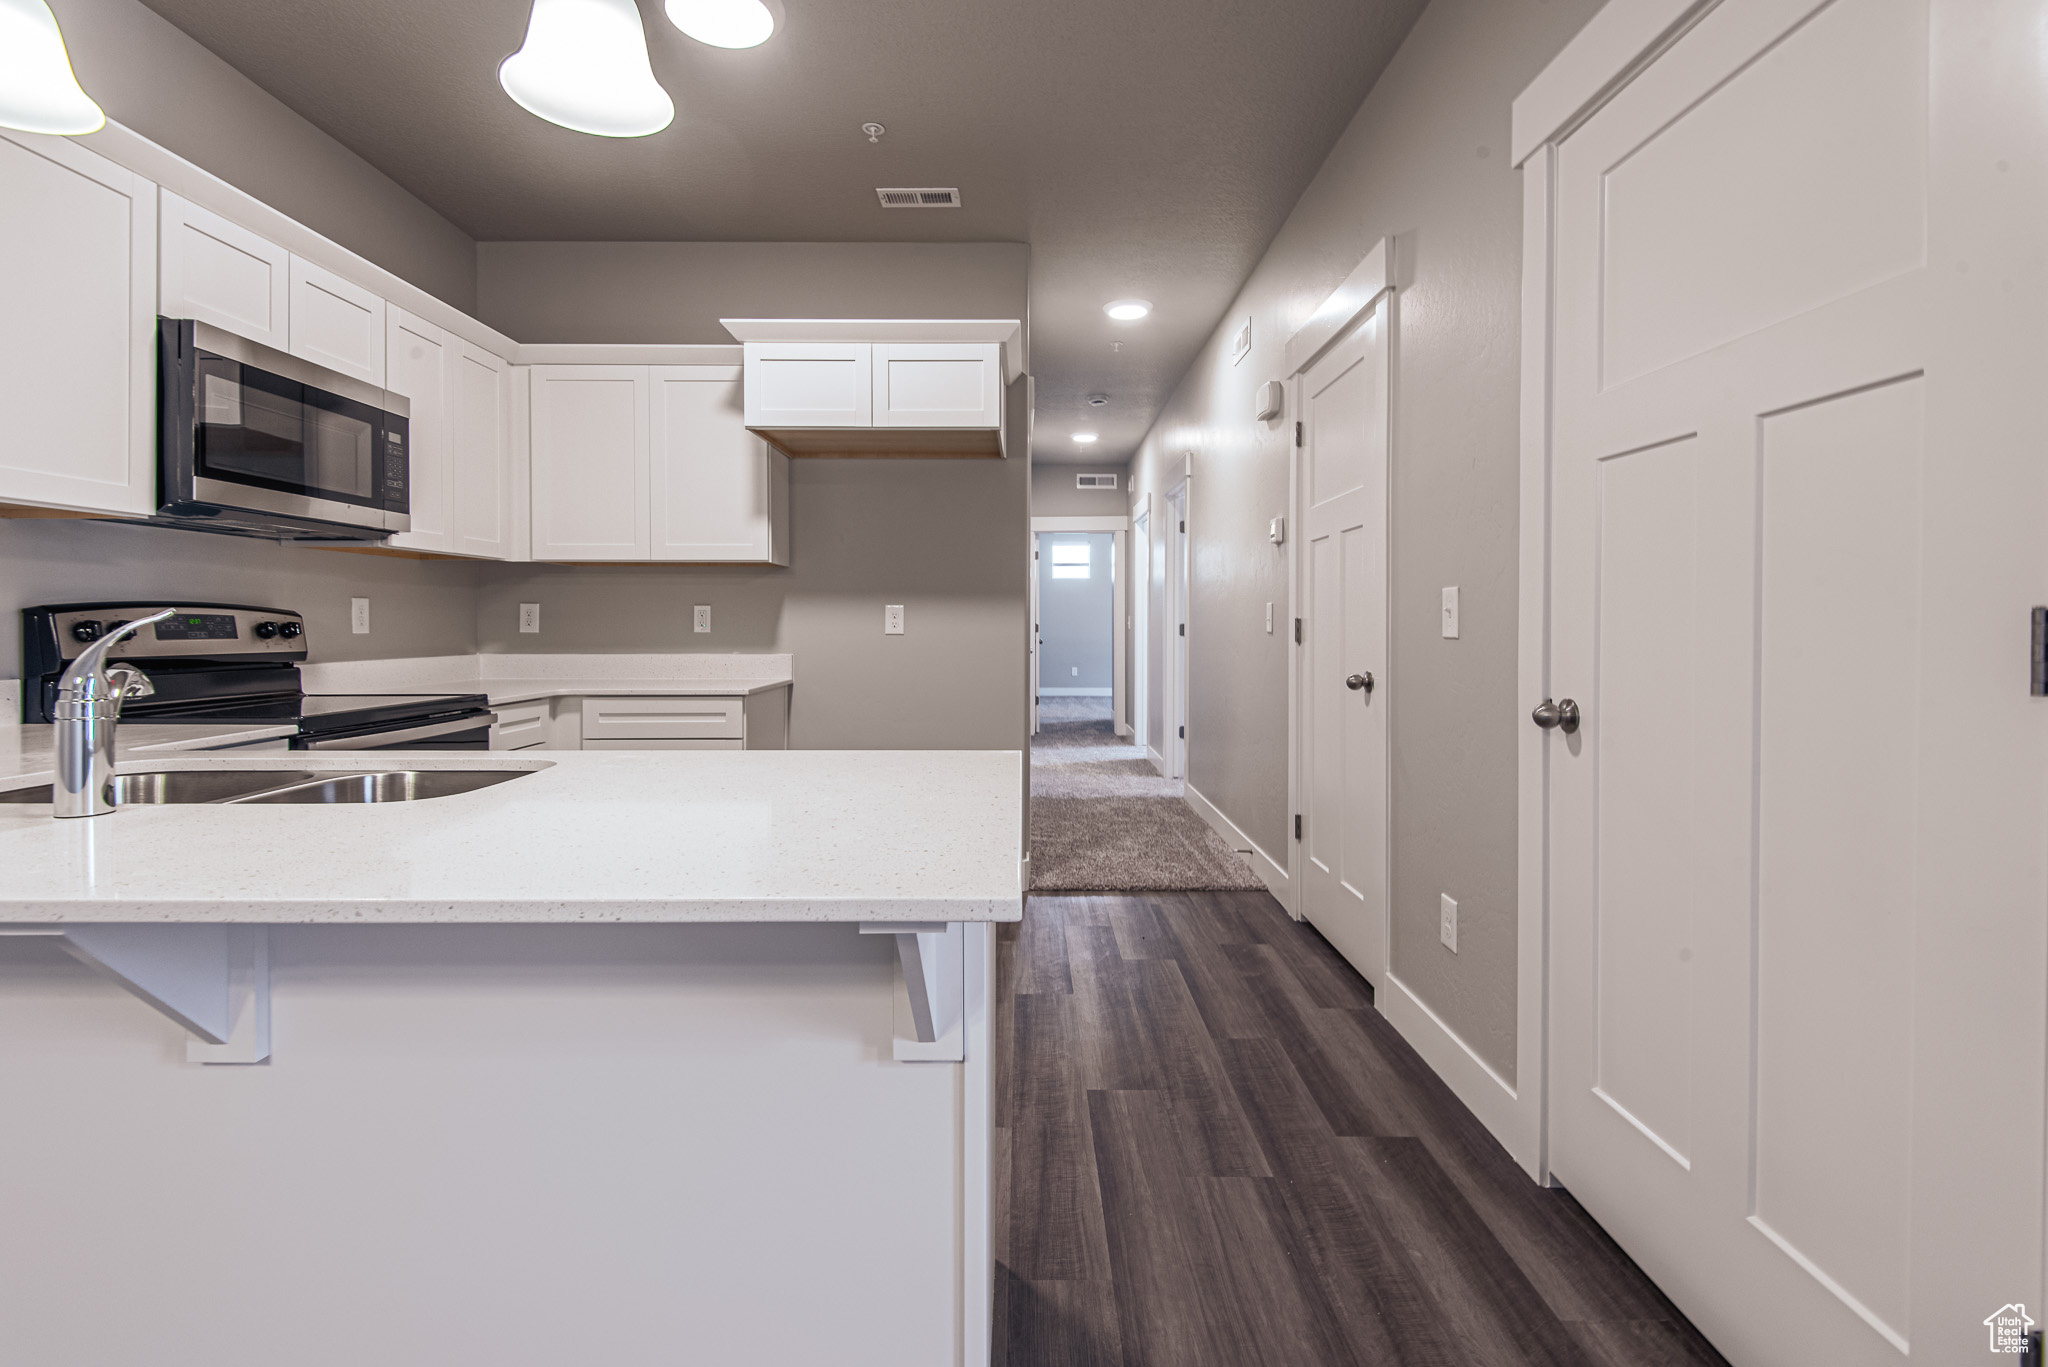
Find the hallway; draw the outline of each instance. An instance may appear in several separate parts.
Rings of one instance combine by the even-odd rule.
[[[1311,928],[1291,921],[1263,891],[1029,898],[1022,923],[1004,926],[998,952],[995,1359],[1003,1367],[1340,1367],[1427,1363],[1461,1367],[1713,1367],[1723,1361],[1565,1193],[1536,1188],[1374,1009],[1368,987]]]

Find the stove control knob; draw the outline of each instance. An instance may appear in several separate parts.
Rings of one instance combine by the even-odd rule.
[[[89,643],[99,638],[102,633],[101,624],[95,620],[81,620],[74,623],[70,633],[74,640],[83,643]]]
[[[279,631],[279,624],[271,621],[260,621],[255,623],[252,629],[254,636],[263,640],[268,640],[277,636]]]
[[[301,624],[296,621],[286,621],[278,625],[278,630],[281,637],[287,640],[297,639],[302,635],[303,629]]]

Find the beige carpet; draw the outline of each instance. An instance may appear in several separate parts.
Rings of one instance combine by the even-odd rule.
[[[1254,890],[1263,886],[1251,869],[1183,800],[1181,782],[1161,777],[1140,748],[1113,735],[1107,698],[1046,698],[1041,705],[1041,730],[1032,747],[1032,887],[1034,891]]]

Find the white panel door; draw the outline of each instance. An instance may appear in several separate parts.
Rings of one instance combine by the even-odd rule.
[[[452,361],[451,394],[455,405],[451,444],[453,479],[451,549],[458,554],[508,560],[519,556],[515,527],[515,476],[509,419],[511,406],[511,366],[498,356],[457,339]]]
[[[160,312],[164,317],[197,319],[282,351],[288,349],[291,259],[288,250],[167,190],[161,192],[160,267]]]
[[[751,342],[744,344],[745,388],[745,422],[749,427],[869,427],[873,425],[872,346],[867,343],[829,343]]]
[[[646,366],[558,365],[531,367],[532,556],[536,560],[593,561],[649,559],[649,370]]]
[[[0,500],[127,514],[155,511],[155,186],[66,139],[0,133],[0,263],[0,401],[9,415],[7,437],[0,445]]]
[[[455,486],[453,453],[457,437],[456,399],[453,392],[460,342],[444,330],[393,306],[387,313],[387,389],[408,399],[410,531],[392,536],[393,546],[432,552],[452,551]]]
[[[1733,1361],[1760,1367],[1974,1361],[1986,1348],[1985,1315],[2038,1293],[2041,1273],[2045,703],[2025,697],[2026,608],[2048,589],[2039,525],[2048,497],[2038,417],[2027,439],[1969,440],[1988,413],[2038,413],[2040,330],[2006,311],[2005,297],[2043,297],[2038,244],[1998,256],[1997,231],[2023,232],[1988,167],[2042,161],[2038,69],[2015,85],[1980,79],[1988,54],[2028,49],[2028,6],[1938,0],[1950,47],[1923,0],[1724,0],[1556,148],[1552,682],[1582,710],[1579,730],[1551,732],[1551,1164],[1556,1175]],[[1980,239],[1930,270],[1943,217]],[[1971,269],[2001,277],[1973,305]]]
[[[1298,413],[1303,426],[1299,469],[1302,636],[1298,674],[1301,912],[1377,989],[1383,981],[1388,959],[1386,651],[1388,412],[1387,299],[1385,295],[1300,379]]]
[[[374,293],[293,255],[290,264],[290,344],[286,349],[295,356],[379,386],[385,383],[386,359],[385,302]]]
[[[872,345],[873,425],[879,428],[942,428],[995,429],[1001,425],[1003,393],[999,344],[947,343],[925,344],[877,343]]]
[[[664,366],[651,368],[651,453],[652,557],[662,561],[787,563],[787,458],[745,428],[739,366]]]

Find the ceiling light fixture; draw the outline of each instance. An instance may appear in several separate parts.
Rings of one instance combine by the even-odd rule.
[[[1078,431],[1072,434],[1073,441],[1080,444],[1092,444],[1098,440],[1098,433]]]
[[[767,40],[776,30],[776,17],[762,0],[666,0],[665,11],[671,22],[687,36],[709,45],[730,49],[743,49],[758,46]]]
[[[1151,302],[1140,299],[1124,299],[1111,302],[1104,306],[1105,313],[1115,321],[1135,321],[1145,318],[1152,310]]]
[[[605,137],[641,137],[667,128],[674,118],[674,103],[652,74],[641,18],[633,0],[533,0],[525,43],[499,67],[500,84],[517,103],[539,117],[572,130]]]
[[[75,76],[57,22],[45,0],[0,0],[0,126],[36,133],[59,135],[79,135],[97,131],[106,123],[102,109],[84,93]]]
[[[1087,405],[1095,407],[1101,407],[1109,405],[1110,399],[1108,393],[1090,393],[1086,398]]]

